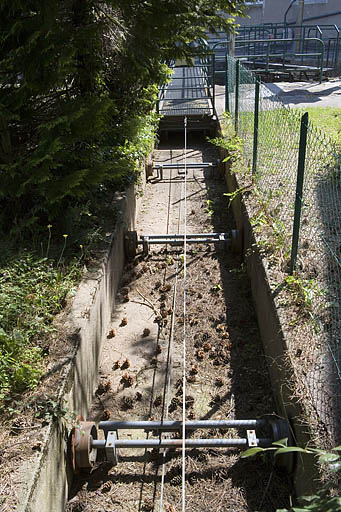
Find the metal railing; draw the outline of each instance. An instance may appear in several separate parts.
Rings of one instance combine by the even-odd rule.
[[[173,62],[170,67],[173,69],[173,74],[169,83],[161,87],[159,91],[159,99],[157,107],[159,113],[164,116],[189,115],[206,115],[213,116],[215,112],[215,58],[214,54],[206,53],[193,55],[190,65],[180,62],[179,63]]]
[[[340,52],[340,30],[338,26],[334,24],[304,25],[289,24],[283,23],[267,23],[255,25],[247,25],[239,27],[235,36],[235,42],[238,43],[254,40],[273,40],[286,39],[295,40],[296,53],[300,52],[305,54],[305,40],[313,38],[322,40],[326,48],[324,65],[327,67],[335,68],[338,63]],[[209,37],[209,44],[212,48],[216,44],[226,41],[227,37],[225,33],[221,32],[214,36]]]
[[[315,72],[319,74],[320,81],[322,81],[324,71],[325,53],[324,44],[322,40],[317,38],[285,39],[249,39],[235,42],[235,56],[243,61],[249,66],[254,66],[258,72],[292,72],[296,71],[303,72]],[[212,45],[211,49],[217,53],[216,58],[217,64],[225,60],[229,45],[229,41],[220,41]]]
[[[340,441],[341,385],[341,148],[311,124],[307,114],[288,108],[249,70],[244,67],[239,60],[227,56],[226,87],[226,103],[234,128],[242,142],[243,150],[248,169],[238,175],[239,186],[251,186],[254,193],[248,198],[251,220],[260,250],[264,252],[269,264],[273,293],[281,297],[281,316],[288,338],[288,351],[296,376],[296,394],[305,405],[316,428],[329,433],[330,446]]]

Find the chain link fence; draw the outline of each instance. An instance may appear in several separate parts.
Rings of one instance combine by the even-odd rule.
[[[330,446],[340,441],[341,383],[341,219],[341,149],[331,140],[310,124],[307,117],[302,118],[302,112],[288,108],[249,70],[242,66],[238,60],[227,56],[226,83],[226,106],[237,135],[241,140],[246,164],[238,177],[241,186],[252,187],[253,193],[247,199],[249,211],[260,251],[264,254],[272,287],[279,295],[279,314],[288,334],[288,354],[296,376],[295,393],[308,411],[309,422],[315,425],[320,434],[324,432]],[[303,179],[301,190],[298,184]]]

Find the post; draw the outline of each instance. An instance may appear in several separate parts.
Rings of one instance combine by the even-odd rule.
[[[257,169],[257,164],[258,142],[258,138],[259,116],[259,110],[260,88],[260,81],[259,77],[256,77],[255,90],[255,95],[254,118],[254,126],[253,149],[253,156],[252,171],[252,175],[255,176]]]
[[[308,114],[306,111],[301,118],[300,133],[299,150],[298,161],[297,180],[296,191],[295,206],[292,241],[291,257],[289,274],[292,274],[295,269],[297,257],[299,237],[302,200],[304,176],[307,138],[308,118]]]
[[[301,47],[302,39],[302,28],[303,22],[304,4],[304,0],[299,0],[298,9],[297,23],[298,27],[298,31],[296,39],[297,39],[296,44],[296,48],[295,53],[299,53]]]
[[[231,33],[233,34],[230,34],[229,43],[229,55],[232,57],[234,57],[235,53],[235,33]]]
[[[212,97],[213,108],[212,115],[216,114],[215,113],[215,55],[214,52],[211,56],[212,62],[211,68],[212,76],[212,91],[213,99]]]
[[[229,58],[227,54],[226,53],[226,58],[225,63],[226,67],[225,76],[225,112],[230,110],[229,101],[229,66]]]
[[[239,107],[239,91],[240,71],[240,61],[236,59],[236,81],[235,100],[235,130],[237,134],[238,132],[238,127]]]

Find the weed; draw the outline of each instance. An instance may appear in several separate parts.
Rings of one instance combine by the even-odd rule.
[[[327,473],[327,482],[316,494],[309,496],[302,496],[298,498],[299,506],[288,509],[281,509],[281,512],[303,512],[307,511],[326,512],[340,510],[341,504],[341,500],[340,496],[334,495],[329,491],[333,486],[333,475],[341,470],[341,457],[340,459],[341,446],[337,446],[332,451],[328,452],[324,450],[307,447],[303,448],[294,446],[287,446],[287,439],[283,439],[274,442],[272,446],[268,448],[263,448],[259,447],[251,448],[242,453],[241,457],[245,458],[259,454],[263,454],[269,451],[274,453],[275,456],[289,454],[296,452],[314,456],[317,457],[318,462],[321,467],[323,466],[324,472]]]
[[[206,214],[210,217],[214,214],[214,201],[209,199],[207,199],[206,204],[207,202],[207,206],[204,210]]]
[[[0,314],[0,401],[9,395],[33,388],[37,385],[43,366],[43,361],[46,350],[46,339],[53,330],[52,321],[55,315],[63,309],[67,295],[73,288],[80,275],[80,270],[77,265],[71,266],[67,272],[55,266],[54,261],[46,258],[40,258],[31,253],[27,253],[14,259],[0,269],[0,299],[2,307]]]
[[[287,287],[293,295],[295,303],[298,308],[301,315],[310,317],[313,322],[315,332],[319,332],[320,328],[316,317],[316,313],[314,305],[315,303],[315,299],[324,295],[324,292],[319,287],[318,283],[313,279],[303,279],[295,273],[286,277],[285,280]]]
[[[238,137],[232,133],[228,133],[225,137],[218,137],[208,140],[213,144],[221,148],[226,150],[227,155],[223,160],[223,162],[231,161],[229,162],[234,163],[240,160],[242,152],[242,140]]]
[[[245,192],[250,191],[251,187],[251,185],[246,185],[248,186],[244,186],[237,189],[232,192],[228,193],[224,193],[224,197],[225,196],[229,197],[229,206],[230,206],[233,200],[240,196]]]

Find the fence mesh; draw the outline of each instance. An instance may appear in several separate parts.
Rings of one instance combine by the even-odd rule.
[[[227,86],[230,115],[242,143],[247,168],[238,179],[253,183],[252,199],[247,201],[260,250],[265,254],[272,287],[281,291],[281,304],[283,311],[279,312],[288,334],[288,352],[296,377],[295,391],[310,413],[319,429],[327,433],[331,445],[340,441],[341,383],[341,348],[340,344],[341,322],[341,187],[340,150],[335,143],[308,122],[304,181],[297,262],[294,273],[289,274],[295,204],[301,117],[303,112],[290,109],[281,102],[264,84],[260,85],[258,138],[256,167],[254,157],[254,133],[256,76],[240,64],[238,73],[236,60],[229,56],[227,71]]]

